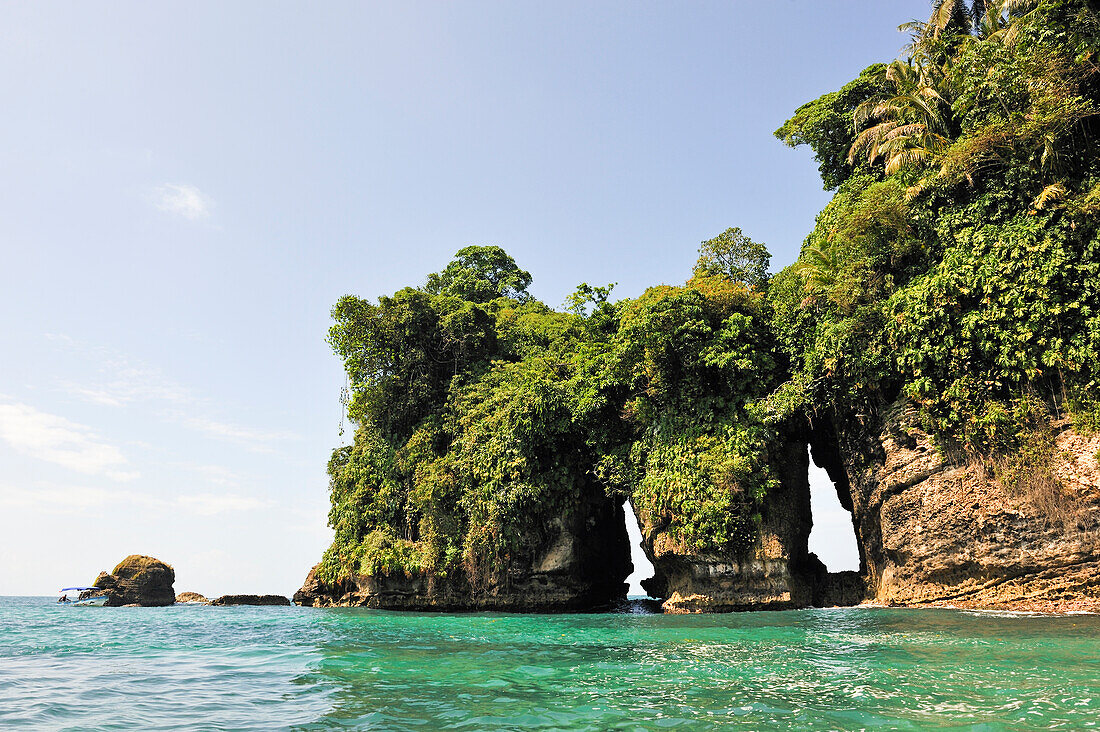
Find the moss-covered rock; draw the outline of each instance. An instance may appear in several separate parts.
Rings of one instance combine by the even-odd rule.
[[[744,610],[787,609],[807,607],[813,604],[824,570],[808,551],[807,546],[811,525],[806,444],[798,439],[791,439],[773,447],[772,468],[779,479],[762,501],[760,518],[752,526],[751,540],[747,546],[734,546],[721,550],[699,550],[676,540],[668,531],[668,521],[659,522],[644,511],[640,511],[644,550],[654,565],[654,577],[641,583],[651,596],[663,598],[663,611],[673,613],[721,612]]]
[[[175,577],[173,568],[160,560],[148,556],[138,555],[130,555],[121,561],[110,574],[104,572],[100,574],[95,583],[96,587],[107,590],[108,599],[107,606],[135,605],[153,607],[173,605],[176,599],[173,587]]]
[[[200,593],[192,592],[186,592],[176,595],[176,603],[193,604],[209,604],[211,601],[206,597]]]
[[[593,485],[578,488],[569,505],[544,524],[531,520],[511,552],[486,569],[463,569],[445,574],[424,570],[377,569],[334,581],[324,577],[322,564],[314,567],[293,599],[296,604],[315,607],[356,606],[393,610],[547,612],[587,611],[612,607],[626,599],[626,579],[632,568],[622,506],[605,496]]]

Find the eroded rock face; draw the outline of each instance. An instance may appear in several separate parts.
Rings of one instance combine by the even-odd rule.
[[[291,606],[291,601],[284,596],[271,594],[263,595],[223,595],[209,603],[215,606],[236,606],[240,605],[259,606]]]
[[[693,552],[677,544],[642,517],[643,546],[655,569],[655,577],[642,583],[649,594],[664,599],[662,606],[666,612],[677,613],[802,608],[813,604],[816,587],[824,575],[824,567],[806,550],[811,523],[806,442],[792,438],[782,444],[771,458],[782,485],[767,496],[757,541],[747,552],[737,556]]]
[[[853,513],[870,600],[893,605],[949,605],[967,607],[1046,610],[1100,609],[1100,468],[1097,464],[1100,436],[1085,437],[1063,424],[1057,437],[1053,471],[1061,480],[1063,488],[1042,493],[1004,487],[982,465],[946,461],[929,436],[919,428],[914,408],[898,403],[864,426],[849,422],[814,446],[814,461],[828,470],[842,495],[847,494]]]
[[[382,609],[447,611],[496,610],[515,612],[554,612],[583,611],[607,608],[625,599],[627,587],[625,581],[632,569],[622,507],[607,498],[593,485],[579,494],[576,505],[567,509],[539,536],[532,536],[504,566],[485,576],[470,572],[452,572],[446,577],[428,574],[363,575],[331,585],[319,579],[315,566],[293,598],[295,603],[308,606],[361,606]]]
[[[155,607],[172,605],[175,601],[173,568],[160,560],[142,555],[130,555],[120,562],[110,574],[103,572],[96,578],[95,587],[107,590],[108,606],[120,606],[133,605]]]

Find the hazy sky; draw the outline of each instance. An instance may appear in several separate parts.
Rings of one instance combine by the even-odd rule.
[[[341,366],[324,343],[331,305],[345,292],[372,297],[421,281],[467,244],[500,244],[534,275],[533,294],[555,306],[580,282],[618,282],[617,296],[635,296],[651,284],[682,282],[689,274],[699,242],[734,224],[771,248],[775,269],[791,262],[829,193],[822,192],[810,151],[787,149],[771,135],[798,105],[840,86],[872,62],[893,58],[905,41],[895,26],[928,13],[928,0],[807,0],[680,2],[455,2],[444,3],[136,2],[5,3],[0,8],[0,220],[0,294],[0,594],[43,594],[91,579],[129,553],[152,554],[175,565],[178,591],[292,593],[328,543],[325,462],[339,442]],[[834,570],[855,564],[851,526],[826,481],[816,479],[812,546]]]

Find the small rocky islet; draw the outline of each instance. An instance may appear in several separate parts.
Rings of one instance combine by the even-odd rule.
[[[107,607],[162,607],[178,604],[192,604],[218,606],[248,605],[259,606],[283,606],[292,604],[288,598],[278,595],[225,595],[212,600],[197,592],[184,592],[177,595],[174,591],[175,571],[170,565],[158,559],[143,555],[130,555],[125,558],[110,572],[101,572],[94,582],[94,589],[84,590],[79,599],[107,595]]]
[[[130,555],[125,558],[109,573],[105,571],[101,572],[93,583],[95,590],[86,590],[81,595],[82,599],[87,596],[101,596],[105,594],[108,598],[107,606],[129,606],[160,607],[172,605],[177,601],[174,591],[175,572],[172,567],[159,559],[142,555]]]
[[[176,604],[209,604],[211,601],[206,597],[200,593],[192,592],[184,592],[176,595]]]

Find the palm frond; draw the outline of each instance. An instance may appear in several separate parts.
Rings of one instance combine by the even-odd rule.
[[[857,106],[853,115],[854,128],[858,130],[865,127],[870,122],[876,119],[875,109],[879,103],[874,100],[867,100]]]
[[[908,124],[900,125],[886,133],[883,137],[884,141],[894,140],[900,137],[911,137],[925,134],[928,128],[922,123],[910,123]]]
[[[1032,213],[1051,207],[1054,203],[1063,201],[1068,193],[1066,186],[1060,182],[1047,185],[1031,203]]]
[[[934,4],[933,11],[928,24],[933,30],[933,37],[937,37],[940,32],[946,28],[961,1],[962,0],[937,0]]]
[[[887,160],[886,171],[888,176],[904,168],[915,167],[922,165],[929,161],[932,156],[932,152],[926,148],[920,147],[913,147],[900,150],[893,155]]]

